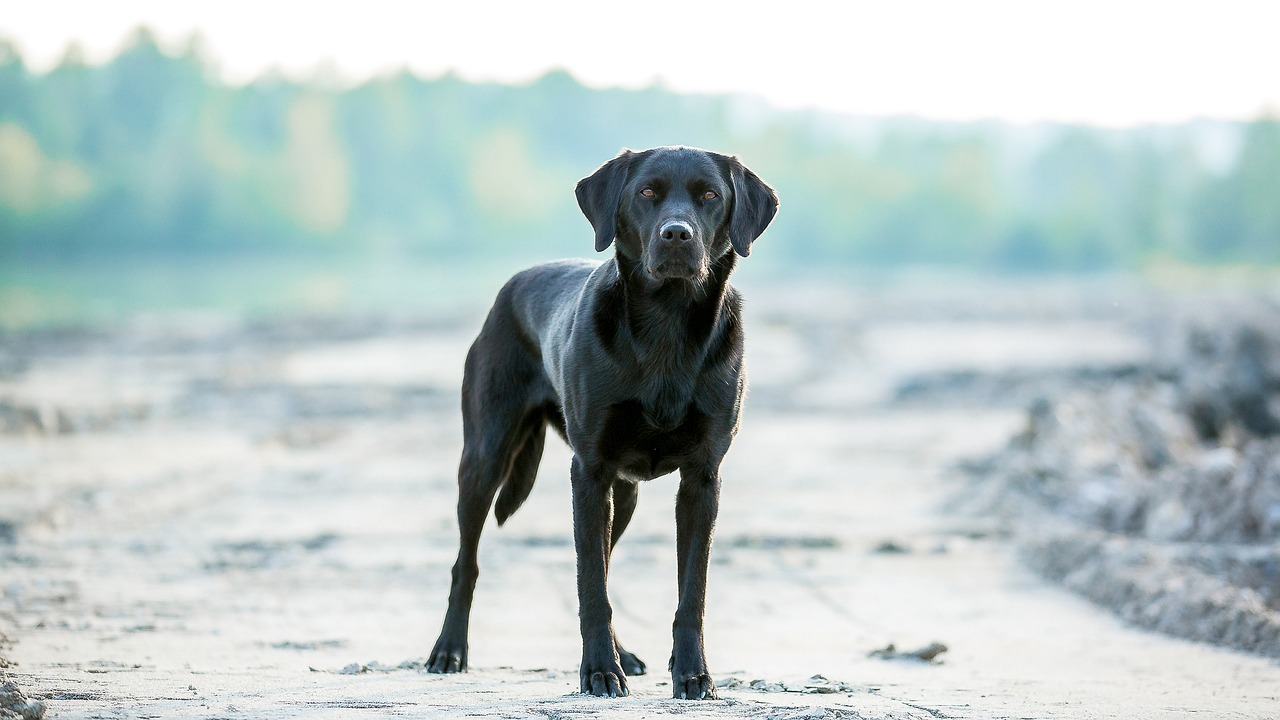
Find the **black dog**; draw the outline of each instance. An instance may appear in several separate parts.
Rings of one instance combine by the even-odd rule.
[[[614,634],[606,585],[611,552],[636,509],[637,483],[679,470],[681,478],[676,503],[679,589],[670,666],[674,698],[716,698],[715,687],[706,667],[703,638],[705,592],[712,533],[718,510],[721,462],[737,430],[745,382],[739,295],[727,282],[738,255],[744,256],[775,215],[778,201],[773,190],[735,158],[692,148],[674,147],[622,153],[576,185],[578,204],[593,226],[597,252],[617,244],[612,262],[562,261],[540,265],[517,274],[502,289],[466,359],[462,393],[464,445],[459,474],[460,547],[443,628],[427,663],[431,672],[455,672],[467,668],[469,614],[478,573],[476,550],[486,517],[496,495],[495,516],[500,526],[530,495],[549,423],[566,439],[574,453],[571,472],[582,654],[580,669],[581,692],[609,696],[628,695],[626,676],[642,674],[646,665],[621,647]]]

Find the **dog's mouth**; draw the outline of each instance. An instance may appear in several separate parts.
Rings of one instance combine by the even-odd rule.
[[[703,268],[697,267],[684,260],[678,259],[668,259],[653,265],[648,265],[647,269],[650,276],[655,280],[661,281],[670,280],[699,281],[705,277],[707,271]]]

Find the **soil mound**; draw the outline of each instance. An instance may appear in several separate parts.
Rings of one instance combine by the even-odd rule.
[[[994,510],[1018,540],[1029,563],[1040,572],[1139,625],[1183,637],[1280,658],[1280,308],[1269,307],[1226,322],[1182,322],[1157,341],[1157,361],[1109,382],[1061,392],[1032,402],[1025,428],[999,453],[966,465],[974,480],[967,496],[981,510]]]

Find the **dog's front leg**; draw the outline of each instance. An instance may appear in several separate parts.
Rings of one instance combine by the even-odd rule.
[[[712,537],[718,510],[720,482],[718,467],[707,470],[682,470],[676,505],[677,525],[677,550],[679,599],[673,627],[673,652],[669,668],[672,672],[673,696],[679,699],[717,699],[716,689],[707,669],[704,646],[703,629],[708,568]]]
[[[586,467],[581,459],[575,455],[571,471],[580,623],[583,648],[580,676],[581,692],[601,696],[617,697],[628,695],[626,678],[614,643],[611,622],[612,611],[608,600],[606,584],[613,513],[612,487],[614,479],[598,467]]]

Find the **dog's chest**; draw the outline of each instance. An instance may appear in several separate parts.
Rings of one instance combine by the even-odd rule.
[[[652,427],[653,431],[660,433],[667,433],[676,430],[683,422],[693,402],[695,380],[691,375],[654,375],[641,385],[640,391],[635,399],[639,403],[642,415],[642,421]]]
[[[706,417],[686,399],[683,403],[651,405],[637,398],[610,405],[598,447],[603,460],[617,468],[622,477],[632,480],[647,480],[674,471],[687,459],[697,454],[704,444],[707,426]],[[663,400],[679,400],[673,394]]]

